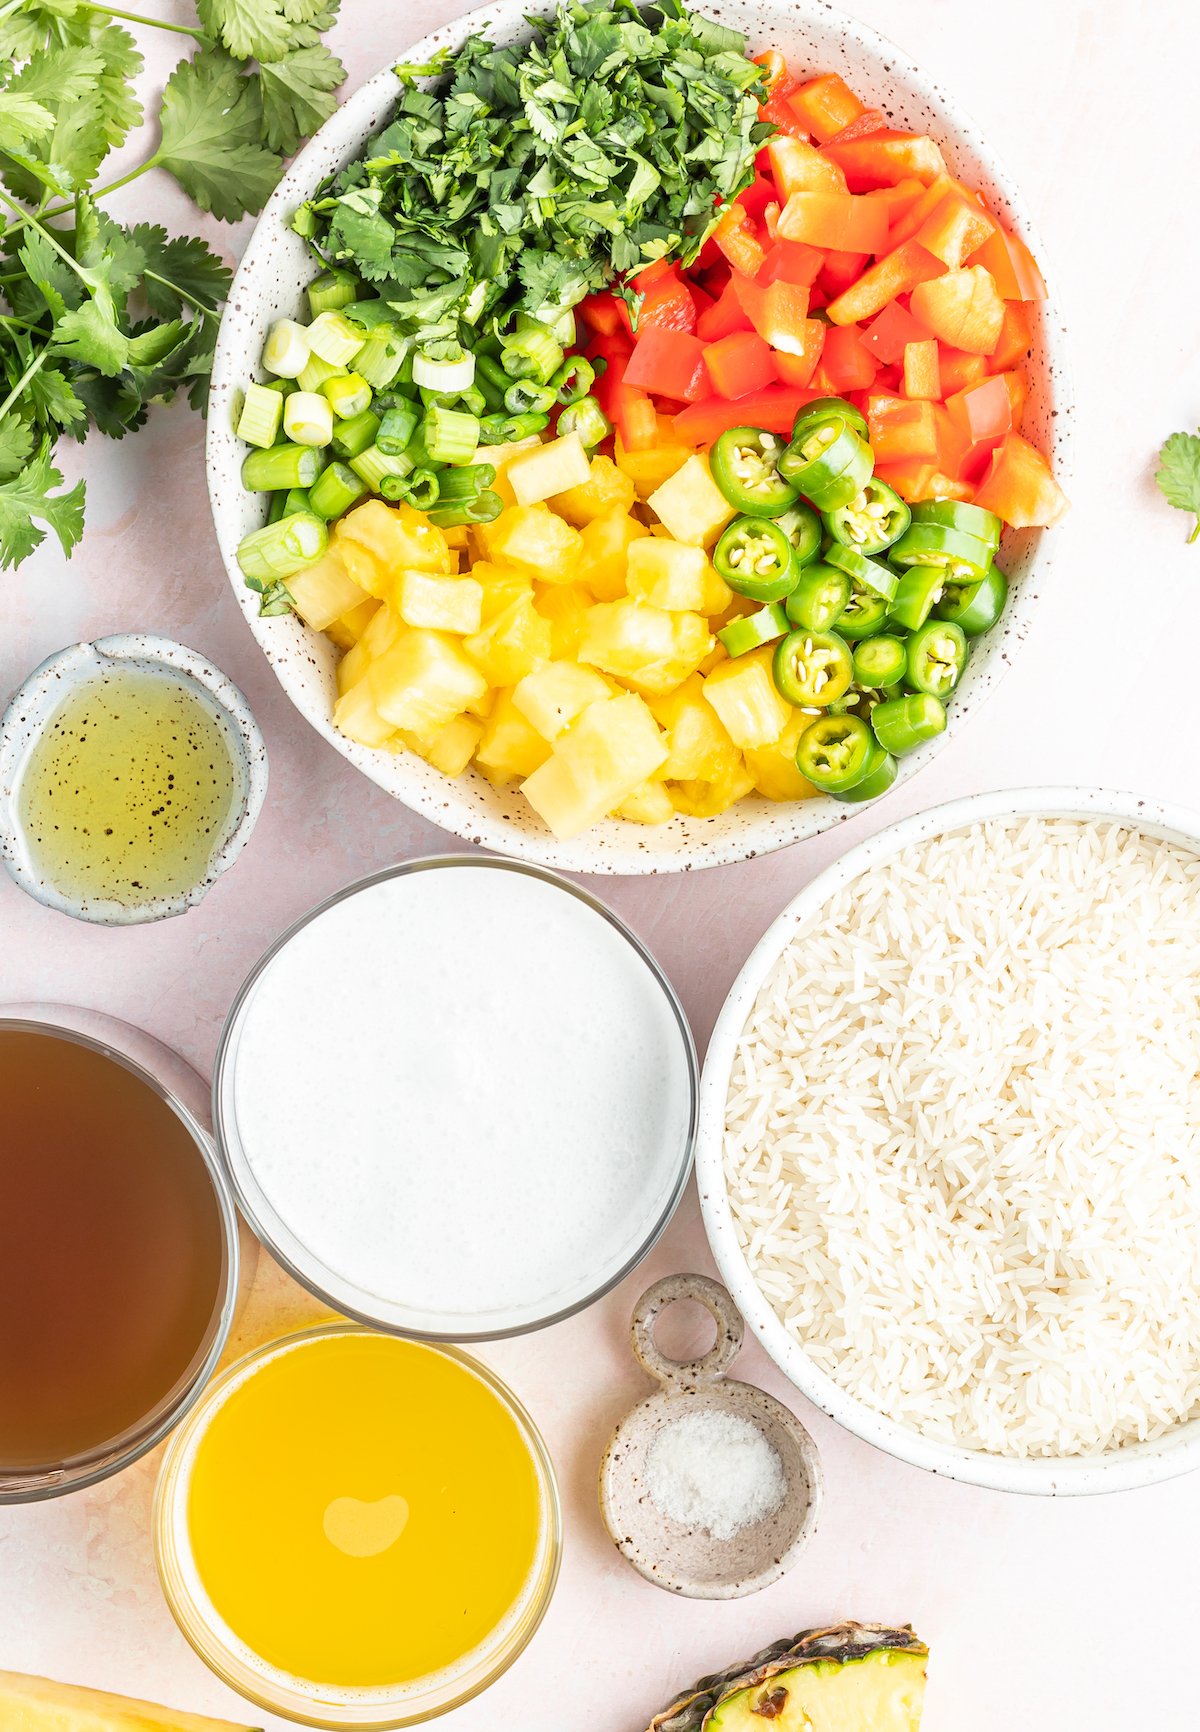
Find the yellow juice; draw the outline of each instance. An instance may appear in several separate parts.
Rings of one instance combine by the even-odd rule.
[[[238,1641],[275,1671],[349,1692],[400,1686],[447,1670],[484,1643],[517,1607],[533,1571],[546,1518],[538,1475],[527,1438],[496,1392],[460,1360],[434,1348],[366,1332],[334,1332],[303,1337],[266,1356],[215,1405],[194,1449],[187,1485],[186,1526],[194,1570],[211,1607]]]

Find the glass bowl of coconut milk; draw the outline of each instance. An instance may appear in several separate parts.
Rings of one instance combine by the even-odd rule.
[[[383,1329],[429,1340],[482,1340],[521,1333],[574,1314],[612,1287],[640,1262],[672,1217],[690,1171],[696,1116],[697,1066],[690,1028],[668,979],[638,940],[601,902],[553,872],[501,858],[467,855],[412,861],[358,882],[308,914],[268,951],[244,985],[228,1016],[214,1074],[214,1122],[241,1207],[264,1242],[296,1278],[339,1312]]]

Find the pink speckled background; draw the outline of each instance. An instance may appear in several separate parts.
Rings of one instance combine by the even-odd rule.
[[[839,850],[902,813],[978,789],[1030,782],[1104,782],[1200,807],[1193,644],[1200,619],[1200,553],[1152,489],[1152,455],[1165,433],[1200,420],[1200,242],[1181,175],[1196,153],[1187,77],[1200,55],[1200,15],[1188,0],[1135,9],[999,0],[985,11],[955,0],[852,0],[852,10],[899,42],[960,98],[1018,177],[1045,238],[1071,333],[1079,412],[1074,500],[1039,625],[998,694],[919,780],[837,833],[776,856],[688,878],[593,882],[656,952],[679,989],[701,1047],[743,955],[791,894]],[[673,1686],[777,1635],[836,1615],[912,1620],[936,1650],[927,1732],[1008,1732],[1015,1725],[1069,1732],[1188,1732],[1197,1724],[1190,1641],[1200,1609],[1194,1538],[1200,1528],[1200,1478],[1106,1500],[1036,1503],[943,1483],[882,1456],[806,1410],[826,1463],[828,1512],[813,1545],[788,1580],[748,1601],[713,1606],[677,1602],[638,1579],[607,1544],[595,1507],[595,1468],[611,1425],[647,1387],[624,1345],[629,1311],[645,1283],[673,1269],[712,1269],[691,1197],[649,1263],[599,1306],[552,1331],[484,1350],[542,1424],[562,1475],[568,1529],[563,1579],[543,1629],[508,1677],[449,1722],[456,1732],[636,1732]],[[74,638],[136,628],[160,630],[209,653],[248,693],[273,758],[269,803],[245,857],[196,912],[158,927],[90,929],[38,907],[0,879],[1,999],[56,998],[99,1007],[148,1028],[207,1070],[227,1004],[252,961],[294,916],[356,875],[394,860],[457,845],[374,790],[294,717],[238,616],[210,534],[199,420],[177,406],[121,446],[95,440],[74,462],[89,477],[89,534],[69,567],[50,551],[0,578],[0,686],[7,692],[44,656]],[[251,1721],[184,1644],[158,1594],[147,1528],[154,1460],[93,1492],[34,1508],[0,1510],[0,1667],[40,1671]],[[455,11],[451,0],[392,5],[346,0],[334,40],[355,81]],[[243,1332],[255,1340],[316,1309],[264,1264]],[[196,215],[168,182],[140,181],[112,202],[123,216],[192,226]],[[788,1400],[790,1389],[751,1345],[738,1370]],[[156,40],[146,85],[162,82],[177,45]],[[240,233],[206,225],[232,257]]]

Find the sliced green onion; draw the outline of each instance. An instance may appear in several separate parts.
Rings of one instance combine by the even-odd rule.
[[[286,504],[289,493],[284,491],[273,491],[270,495],[267,521],[272,524],[287,515]]]
[[[303,370],[310,357],[310,346],[306,329],[294,320],[281,319],[272,326],[263,350],[262,363],[265,370],[281,378],[296,378]]]
[[[288,490],[286,494],[275,493],[272,497],[272,503],[282,498],[283,508],[279,515],[285,517],[310,510],[308,491],[302,488],[293,488]]]
[[[574,308],[547,305],[538,309],[531,315],[522,313],[517,315],[514,327],[518,330],[526,328],[532,321],[549,329],[554,337],[566,351],[576,341],[577,331]]]
[[[549,385],[543,385],[531,380],[518,380],[511,383],[505,394],[505,405],[511,415],[518,416],[530,413],[545,414],[556,404],[556,394]]]
[[[351,418],[342,421],[335,426],[331,442],[332,449],[339,458],[347,462],[358,456],[376,441],[381,422],[377,414],[368,409]]]
[[[413,356],[412,377],[414,385],[434,390],[459,394],[473,385],[475,373],[475,357],[469,352],[465,352],[455,359],[437,359],[420,352]]]
[[[350,419],[368,409],[373,398],[371,388],[362,376],[353,372],[328,379],[321,387],[321,392],[339,419]]]
[[[460,465],[468,462],[479,444],[480,424],[478,417],[434,405],[427,413],[422,430],[426,451],[435,462]]]
[[[459,405],[463,412],[479,417],[487,410],[487,400],[482,390],[473,385],[460,395]]]
[[[283,426],[288,438],[301,445],[322,446],[329,444],[333,431],[333,410],[326,397],[318,393],[301,390],[284,399]]]
[[[504,510],[504,503],[500,495],[491,490],[483,490],[471,501],[455,501],[445,506],[439,505],[433,508],[424,507],[432,523],[441,528],[459,527],[467,525],[493,522]]]
[[[525,319],[523,326],[504,339],[500,358],[501,364],[511,380],[531,380],[544,386],[563,362],[563,348],[549,328],[537,320]]]
[[[256,383],[247,387],[236,430],[237,437],[247,443],[267,449],[274,444],[282,421],[284,400],[280,391]]]
[[[419,423],[420,417],[415,405],[404,400],[386,410],[381,421],[376,441],[382,451],[390,455],[397,455],[406,449]]]
[[[307,295],[311,317],[314,321],[324,312],[341,310],[354,302],[361,286],[353,273],[343,269],[332,269],[321,274],[308,286]]]
[[[567,357],[547,383],[555,392],[559,405],[572,405],[582,400],[590,392],[595,380],[595,370],[588,358],[581,356]]]
[[[402,370],[406,354],[406,346],[388,323],[373,330],[351,360],[352,368],[375,390],[383,390],[393,383]]]
[[[596,398],[588,395],[566,407],[559,416],[557,430],[560,436],[574,432],[586,448],[591,450],[612,434],[612,426]]]
[[[285,579],[315,562],[326,549],[328,536],[325,523],[313,513],[297,513],[253,531],[242,540],[237,551],[238,562],[245,578],[261,580]]]
[[[327,466],[309,490],[311,510],[319,517],[329,520],[340,516],[354,505],[367,490],[367,484],[353,471],[345,465],[335,461]]]
[[[391,500],[404,500],[418,510],[425,511],[437,502],[440,495],[439,476],[428,468],[416,468],[408,477],[384,477],[381,489],[384,498]]]
[[[292,488],[309,486],[315,481],[323,466],[322,456],[316,448],[295,444],[278,444],[268,449],[256,449],[249,452],[243,462],[241,476],[243,485],[250,491],[287,491]]]
[[[484,397],[487,411],[493,412],[502,410],[504,402],[504,395],[511,381],[497,360],[493,356],[476,351],[476,363],[475,386]]]
[[[301,372],[297,375],[296,382],[302,391],[317,392],[328,379],[346,373],[345,367],[332,365],[315,354],[310,354]]]
[[[311,352],[328,363],[337,366],[345,366],[357,353],[363,345],[362,331],[336,310],[319,313],[306,330]]]
[[[439,475],[439,501],[448,503],[474,499],[479,493],[492,487],[496,473],[495,466],[487,462],[448,470]]]
[[[405,454],[389,455],[380,450],[377,445],[371,445],[351,460],[348,465],[374,492],[384,493],[383,483],[390,479],[399,479],[411,473],[415,466],[413,458]],[[385,493],[384,497],[392,497]]]

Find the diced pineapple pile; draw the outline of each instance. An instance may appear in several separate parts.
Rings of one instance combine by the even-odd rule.
[[[808,718],[778,697],[771,675],[769,649],[729,660],[714,631],[754,606],[729,591],[706,554],[735,514],[716,487],[704,457],[675,446],[590,459],[575,436],[479,451],[477,461],[494,463],[505,510],[490,525],[442,532],[410,506],[365,502],[336,522],[323,560],[288,581],[298,614],[343,649],[333,721],[346,736],[373,749],[413,751],[450,777],[473,765],[496,786],[515,784],[557,838],[571,838],[608,815],[656,825],[678,813],[709,818],[754,791],[773,800],[800,800],[815,792],[795,767],[796,743]]]

